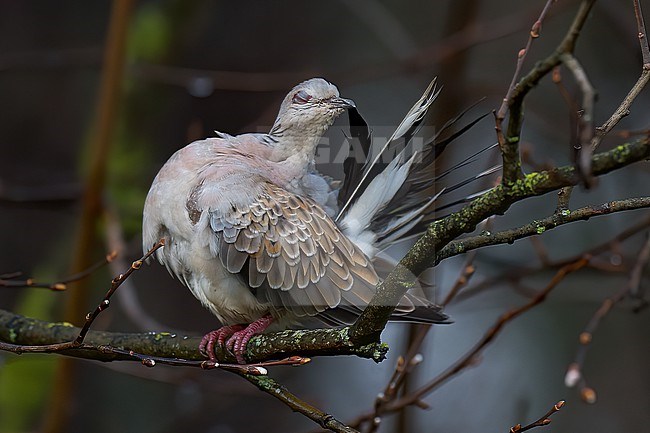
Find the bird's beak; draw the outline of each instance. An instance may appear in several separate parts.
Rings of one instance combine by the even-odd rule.
[[[345,109],[352,108],[356,108],[356,104],[351,99],[347,99],[339,97],[335,97],[330,99],[330,103],[336,107],[337,108],[341,108]]]

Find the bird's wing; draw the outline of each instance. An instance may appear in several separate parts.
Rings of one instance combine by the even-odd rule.
[[[372,297],[379,279],[368,258],[348,239],[341,233],[333,221],[319,205],[307,198],[298,196],[268,181],[262,181],[256,186],[259,193],[255,194],[247,205],[233,205],[225,210],[212,208],[208,211],[210,228],[218,240],[215,244],[220,261],[229,272],[241,275],[260,301],[269,303],[276,312],[287,310],[300,317],[317,315],[326,310],[337,308],[362,310]]]

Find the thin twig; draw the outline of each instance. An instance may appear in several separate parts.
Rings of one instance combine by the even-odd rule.
[[[522,112],[522,105],[525,97],[531,89],[535,87],[540,80],[561,63],[561,56],[565,53],[573,53],[577,39],[584,25],[596,0],[583,0],[573,20],[569,29],[561,42],[553,53],[545,59],[537,63],[533,69],[525,76],[519,82],[510,93],[507,103],[508,103],[510,112],[510,118],[508,124],[508,135],[509,139],[518,139],[521,130]],[[508,144],[513,148],[517,143]]]
[[[78,281],[90,275],[100,268],[112,262],[117,256],[116,251],[113,251],[106,255],[104,259],[94,264],[82,271],[55,282],[51,283],[47,282],[40,282],[30,278],[23,280],[17,280],[16,278],[22,275],[20,272],[0,275],[0,287],[17,288],[43,288],[55,291],[61,291],[66,290],[69,283]]]
[[[542,24],[552,4],[556,2],[556,0],[547,0],[547,1],[542,11],[537,19],[531,27],[525,48],[521,49],[518,53],[516,67],[506,94],[496,114],[497,121],[502,122],[505,118],[513,92],[520,75],[525,59],[531,48],[533,41],[539,37]]]
[[[395,368],[392,375],[387,384],[384,390],[377,395],[374,402],[374,416],[368,417],[368,427],[365,431],[365,433],[372,433],[376,432],[380,425],[382,420],[380,413],[383,406],[394,398],[398,390],[398,384],[405,383],[400,379],[404,377],[406,369],[406,361],[404,357],[400,355],[397,360]],[[356,425],[352,424],[351,427],[359,429],[362,425]]]
[[[531,301],[524,305],[503,314],[491,328],[487,332],[480,341],[475,344],[473,348],[460,359],[445,371],[425,385],[410,395],[394,402],[391,406],[391,410],[401,406],[413,404],[450,379],[466,368],[474,364],[478,355],[503,329],[507,323],[544,301],[550,292],[571,273],[583,268],[588,264],[591,257],[587,256],[563,267],[558,271],[545,288],[540,291]]]
[[[383,407],[383,413],[389,413],[398,411],[410,405],[426,405],[420,400],[425,396],[464,370],[477,362],[478,356],[497,336],[509,322],[544,301],[550,292],[571,273],[578,271],[587,265],[591,257],[585,256],[572,263],[565,265],[558,271],[545,288],[540,291],[533,299],[526,304],[504,313],[474,346],[464,355],[442,373],[415,391],[391,402]],[[360,425],[375,416],[375,412],[362,415],[349,425]]]
[[[161,239],[140,259],[133,262],[127,271],[112,280],[110,288],[102,300],[93,311],[86,315],[86,320],[75,342],[79,344],[83,343],[85,337],[92,324],[101,312],[110,306],[110,299],[115,292],[130,275],[135,271],[140,269],[142,265],[155,251],[164,246],[164,239]]]
[[[589,188],[594,186],[595,179],[591,173],[591,158],[593,154],[593,148],[590,144],[594,136],[594,107],[596,92],[593,86],[589,80],[586,72],[578,60],[570,53],[563,53],[561,57],[562,62],[571,72],[583,95],[580,111],[577,117],[578,121],[578,142],[575,144],[574,153],[575,162],[584,187]]]
[[[630,108],[633,102],[650,80],[650,69],[644,68],[639,78],[622,102],[609,119],[596,129],[596,133],[590,145],[595,149],[601,142],[605,135],[611,131],[619,122],[623,118],[630,114]]]
[[[610,251],[616,246],[650,227],[650,217],[647,217],[622,231],[611,238],[593,247],[588,250],[567,258],[531,268],[527,268],[519,266],[517,269],[509,269],[501,275],[486,279],[473,285],[463,292],[456,300],[458,302],[466,300],[479,293],[484,293],[485,289],[494,286],[501,281],[516,282],[526,277],[531,276],[550,269],[556,269],[578,260],[582,256],[587,254],[595,258],[604,253]],[[595,260],[591,260],[590,267],[594,268],[594,264]]]
[[[605,135],[611,131],[619,122],[623,118],[630,114],[630,107],[638,95],[650,80],[650,51],[648,47],[648,40],[643,16],[640,4],[638,0],[634,0],[634,10],[637,23],[637,27],[643,62],[641,75],[619,106],[608,120],[596,129],[596,133],[591,142],[591,147],[594,149],[598,147]]]
[[[410,373],[424,360],[423,356],[418,351],[431,325],[416,325],[415,337],[410,345],[408,353],[405,357],[399,356],[393,373],[384,390],[378,394],[375,400],[373,409],[374,413],[366,419],[360,420],[358,424],[351,424],[352,427],[359,428],[363,422],[370,422],[366,433],[374,433],[380,426],[385,406],[396,399],[399,395],[400,390],[404,389],[407,383],[407,379]]]
[[[589,346],[593,339],[593,335],[600,323],[616,304],[629,295],[633,294],[639,287],[643,270],[650,259],[650,233],[647,233],[645,241],[638,254],[635,264],[630,273],[630,276],[626,284],[614,295],[605,299],[593,315],[579,336],[579,343],[574,361],[569,365],[565,378],[565,384],[569,387],[573,387],[580,384],[580,393],[583,400],[589,403],[594,403],[596,399],[594,390],[586,386],[584,379],[583,368],[586,358]]]
[[[521,104],[516,104],[513,98],[525,59],[531,48],[533,41],[539,37],[542,23],[548,11],[555,0],[547,0],[547,1],[540,15],[531,28],[527,42],[525,47],[518,52],[515,70],[506,94],[499,109],[494,113],[496,134],[503,160],[503,169],[502,182],[506,185],[524,176],[521,170],[521,160],[519,152],[519,135],[518,131],[522,116]],[[510,119],[508,123],[508,130],[505,135],[503,131],[503,122],[508,111],[510,111]]]
[[[565,400],[560,400],[544,415],[540,418],[534,422],[522,427],[520,423],[510,428],[510,433],[522,433],[533,428],[538,427],[545,426],[551,423],[550,417],[555,413],[561,410],[561,409],[565,404]]]
[[[158,249],[165,245],[162,238],[140,259],[132,263],[128,270],[112,280],[110,288],[102,300],[93,311],[86,315],[85,322],[75,339],[60,343],[37,345],[19,345],[0,342],[0,350],[10,351],[18,354],[25,353],[45,353],[58,352],[71,349],[82,348],[86,336],[90,328],[94,321],[102,311],[109,307],[111,297],[119,287],[134,271],[139,270],[143,262],[153,254]],[[83,347],[85,350],[93,347]]]
[[[561,214],[569,209],[569,204],[571,196],[573,191],[573,186],[568,186],[570,187],[565,187],[561,189],[558,193],[558,203],[555,212],[556,214],[559,213]]]
[[[571,153],[574,163],[577,161],[576,155],[578,151],[575,149],[581,149],[581,141],[579,135],[579,115],[581,111],[580,108],[567,88],[562,81],[562,71],[560,65],[553,67],[552,76],[552,80],[558,90],[569,110],[569,123],[570,127],[569,132],[569,143],[571,147]]]
[[[547,231],[569,223],[589,219],[596,216],[600,216],[623,211],[632,210],[650,207],[650,197],[639,197],[613,201],[599,205],[583,207],[572,211],[566,210],[517,228],[489,234],[483,234],[452,241],[436,254],[436,263],[453,256],[482,247],[510,243],[526,237],[543,234]]]
[[[331,415],[326,413],[302,400],[293,394],[285,387],[273,379],[267,376],[261,376],[242,374],[240,375],[253,384],[259,389],[276,398],[296,412],[300,413],[318,424],[325,429],[340,433],[358,433],[358,431],[349,426],[342,423]]]
[[[641,7],[639,0],[633,0],[635,16],[637,24],[638,36],[641,50],[642,54],[642,58],[644,69],[650,69],[650,51],[648,39],[643,15]]]
[[[111,346],[99,346],[98,350],[103,353],[107,353],[123,355],[139,360],[144,365],[148,367],[153,367],[159,364],[178,366],[183,366],[196,367],[207,370],[215,369],[217,368],[242,374],[265,375],[268,373],[265,367],[280,366],[296,366],[303,365],[310,362],[310,358],[306,358],[298,356],[294,356],[283,359],[250,364],[237,364],[216,362],[209,360],[191,360],[176,358],[154,356],[138,353],[132,350],[127,350],[118,348]]]
[[[116,300],[127,318],[131,320],[141,330],[165,330],[169,332],[175,332],[173,328],[165,325],[159,322],[148,313],[141,303],[138,297],[137,291],[132,278],[124,281],[120,289],[120,293]],[[106,207],[105,216],[106,222],[105,241],[109,248],[124,253],[127,248],[120,219],[113,204],[109,202]],[[122,254],[110,264],[110,269],[113,274],[118,274],[121,269],[125,269],[128,265]]]

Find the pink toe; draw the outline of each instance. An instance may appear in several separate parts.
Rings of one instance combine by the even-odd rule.
[[[216,330],[214,330],[204,335],[199,345],[199,351],[206,356],[212,361],[216,361],[215,348],[224,347],[226,343],[226,339],[242,329],[244,329],[244,325],[233,325],[231,326],[225,326]]]
[[[257,320],[249,325],[244,329],[234,332],[225,344],[225,347],[229,349],[235,356],[239,364],[246,364],[245,355],[247,344],[254,335],[261,333],[268,328],[269,325],[273,322],[273,318],[268,315]]]

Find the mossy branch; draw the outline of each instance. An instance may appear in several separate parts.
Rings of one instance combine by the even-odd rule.
[[[574,210],[564,209],[547,217],[513,229],[506,230],[496,233],[485,233],[470,237],[452,241],[439,251],[436,255],[435,264],[447,258],[480,248],[493,245],[510,244],[519,239],[542,234],[557,227],[573,222],[584,221],[596,216],[607,215],[613,213],[650,207],[650,197],[640,197],[621,200],[617,200],[594,206],[587,206]]]
[[[55,352],[70,356],[101,361],[136,360],[137,358],[123,354],[102,350],[103,345],[128,350],[154,357],[175,358],[191,360],[205,360],[198,350],[201,337],[187,336],[165,332],[133,333],[102,332],[89,330],[82,345],[61,350],[49,346],[76,340],[81,329],[66,323],[55,323],[29,318],[4,310],[0,310],[0,349],[17,353],[34,352],[48,353]],[[349,327],[340,329],[289,330],[255,336],[248,345],[246,360],[251,363],[269,359],[277,359],[290,355],[308,356],[353,355],[379,362],[383,360],[388,350],[388,346],[379,342],[366,345],[356,345],[351,342],[348,335]],[[234,363],[236,359],[229,353],[222,350],[216,354],[220,361]]]
[[[413,275],[418,275],[438,262],[438,253],[448,244],[460,235],[473,231],[480,222],[491,216],[505,213],[512,204],[530,197],[539,196],[579,182],[579,178],[574,166],[564,166],[552,170],[529,173],[523,178],[507,185],[499,184],[458,211],[431,224],[425,233],[408,252],[395,269],[380,285],[374,298],[350,330],[353,343],[364,343],[377,341],[394,308],[413,283]],[[593,176],[602,175],[650,157],[650,139],[645,139],[618,146],[612,150],[594,155],[592,159]]]

